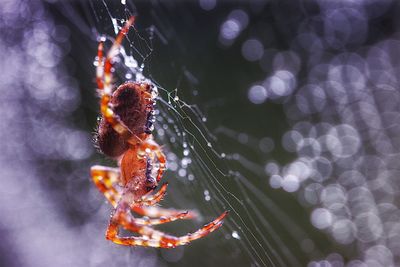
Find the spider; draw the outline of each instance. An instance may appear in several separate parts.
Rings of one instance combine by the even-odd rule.
[[[121,29],[106,56],[104,57],[104,46],[103,41],[99,41],[97,59],[96,78],[100,100],[101,119],[99,123],[97,134],[97,143],[100,149],[104,154],[117,160],[119,168],[114,168],[96,165],[91,168],[91,175],[95,184],[113,207],[110,221],[106,233],[106,238],[119,245],[171,248],[189,243],[194,240],[201,238],[221,227],[227,212],[222,213],[218,218],[193,233],[178,237],[156,230],[151,226],[174,221],[180,219],[191,219],[197,217],[195,212],[161,208],[154,206],[164,197],[167,187],[167,183],[163,184],[158,192],[154,193],[166,167],[166,158],[161,148],[154,140],[151,133],[153,127],[155,99],[157,95],[157,88],[149,82],[135,82],[129,81],[121,85],[114,91],[112,83],[113,77],[112,73],[114,57],[118,55],[122,40],[134,23],[135,17],[131,17]],[[119,234],[120,227],[137,234],[138,235],[125,237]],[[133,213],[140,214],[142,218],[134,217]]]

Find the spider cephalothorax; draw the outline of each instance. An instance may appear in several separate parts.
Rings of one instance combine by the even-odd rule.
[[[162,185],[158,192],[151,194],[157,186],[165,169],[166,159],[160,147],[154,140],[151,134],[153,126],[156,89],[150,82],[127,82],[121,85],[113,93],[112,76],[113,59],[118,52],[123,38],[135,20],[132,16],[120,31],[105,58],[103,56],[103,42],[99,43],[97,62],[97,83],[101,99],[100,101],[101,119],[98,127],[97,136],[98,147],[104,154],[117,160],[120,168],[113,168],[101,166],[92,166],[91,173],[94,183],[105,196],[114,208],[106,234],[106,238],[118,244],[169,248],[185,244],[204,236],[220,227],[227,212],[225,212],[216,219],[194,233],[179,237],[172,236],[156,230],[152,226],[177,220],[194,218],[197,213],[170,209],[163,209],[155,206],[165,195],[167,184]],[[120,227],[138,234],[140,236],[121,237],[118,232]],[[146,217],[140,218],[133,217],[132,212]]]

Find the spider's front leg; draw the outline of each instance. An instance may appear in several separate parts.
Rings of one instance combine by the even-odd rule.
[[[98,48],[97,64],[96,73],[96,79],[101,98],[100,103],[100,109],[102,114],[104,118],[112,127],[117,133],[121,135],[126,137],[131,136],[130,130],[121,122],[119,118],[110,107],[110,102],[113,89],[112,81],[113,79],[112,70],[114,57],[118,54],[122,41],[124,37],[127,33],[131,25],[134,23],[135,17],[131,17],[125,24],[118,34],[115,40],[107,54],[104,60],[103,52],[104,46],[103,41],[100,41]]]

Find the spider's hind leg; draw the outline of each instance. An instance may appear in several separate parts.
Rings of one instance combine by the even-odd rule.
[[[142,196],[140,200],[138,200],[138,203],[134,203],[134,205],[137,204],[149,206],[152,206],[156,204],[161,201],[164,197],[165,196],[168,184],[169,183],[164,183],[161,187],[159,191],[153,194],[149,195]]]
[[[159,242],[159,246],[163,248],[173,248],[178,246],[185,245],[197,239],[199,239],[205,236],[221,227],[223,223],[223,220],[229,212],[224,212],[217,218],[211,222],[205,225],[201,228],[193,233],[189,233],[183,236],[178,237],[166,234],[160,231],[155,230],[149,227],[144,227],[139,229],[139,233],[145,236],[149,236],[150,240],[154,239],[154,242]]]
[[[184,216],[184,219],[193,219],[197,217],[198,217],[198,213],[194,211],[177,210],[173,209],[167,209],[156,206],[150,206],[136,205],[132,207],[131,206],[131,210],[136,213],[142,216],[150,217],[151,218],[157,218],[162,217],[166,218],[169,217],[178,216],[181,214],[185,214],[186,212],[186,216]]]
[[[222,226],[223,220],[227,214],[227,212],[225,212],[216,219],[195,232],[179,237],[173,236],[154,229],[152,227],[140,225],[140,219],[136,219],[130,214],[129,207],[125,204],[120,202],[120,204],[116,209],[112,217],[106,234],[106,238],[114,242],[114,243],[129,246],[161,247],[164,248],[173,248],[177,246],[186,245],[192,241],[203,237],[216,230]],[[133,236],[129,237],[123,237],[119,236],[119,225],[130,231],[140,234],[141,236],[137,237]]]
[[[188,211],[182,211],[184,212],[176,213],[172,213],[167,216],[162,216],[158,218],[150,218],[146,216],[141,218],[134,218],[135,224],[142,226],[144,226],[149,225],[147,226],[163,224],[175,221],[181,219],[185,219],[190,216]]]

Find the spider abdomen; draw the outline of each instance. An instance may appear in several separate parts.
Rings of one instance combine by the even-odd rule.
[[[128,82],[118,87],[113,94],[110,101],[112,109],[121,121],[130,131],[134,135],[138,136],[144,133],[148,133],[153,107],[154,102],[151,96],[150,85],[143,83]],[[107,121],[103,117],[98,125],[97,144],[100,150],[105,154],[111,157],[117,157],[123,154],[129,147],[126,137],[119,135]]]

